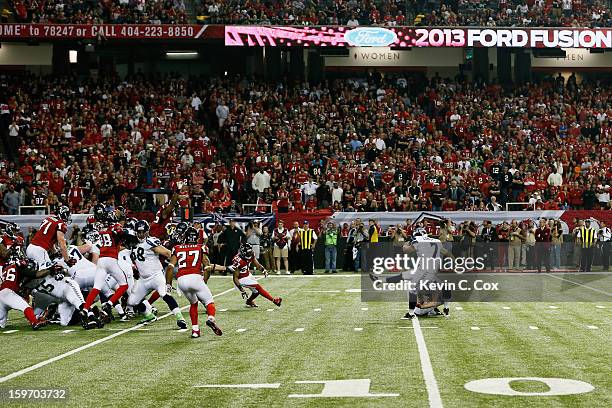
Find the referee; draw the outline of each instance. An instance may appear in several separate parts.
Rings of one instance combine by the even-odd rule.
[[[313,262],[313,249],[316,244],[317,236],[314,230],[310,228],[309,222],[307,219],[303,224],[303,228],[299,231],[300,237],[300,254],[302,262],[302,273],[305,275],[312,275],[314,267]]]
[[[595,229],[591,227],[591,223],[590,219],[585,219],[585,226],[580,228],[581,246],[581,255],[580,270],[583,272],[591,272],[591,268],[593,260],[593,247],[597,239]]]
[[[600,224],[600,228],[598,234],[598,240],[600,241],[602,256],[602,271],[608,271],[610,262],[610,255],[612,236],[612,232],[610,228],[606,226],[605,222],[601,221]]]

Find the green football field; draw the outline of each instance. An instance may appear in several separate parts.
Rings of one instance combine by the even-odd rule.
[[[217,320],[225,335],[218,337],[202,324],[202,338],[190,339],[190,331],[179,332],[163,301],[158,302],[160,321],[145,326],[115,321],[102,329],[87,331],[74,327],[49,326],[33,333],[22,316],[12,311],[8,327],[0,331],[0,389],[3,406],[32,406],[32,401],[8,401],[8,390],[38,388],[67,390],[66,401],[44,403],[53,406],[88,407],[110,406],[115,407],[339,407],[612,407],[612,363],[611,302],[565,303],[452,303],[450,317],[419,318],[412,321],[399,320],[406,308],[406,303],[362,303],[358,275],[318,275],[312,276],[270,276],[260,282],[274,296],[284,297],[281,309],[260,297],[258,309],[247,309],[228,277],[212,277],[209,283],[217,306]],[[612,288],[598,285],[599,292],[612,293]],[[576,291],[589,292],[588,288],[576,285]]]

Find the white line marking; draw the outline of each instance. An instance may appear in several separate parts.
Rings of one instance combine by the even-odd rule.
[[[121,331],[125,329],[117,328],[108,328],[105,330],[114,331]],[[148,331],[151,329],[147,328],[137,328],[132,330],[139,331]],[[143,323],[143,325],[146,325],[146,323]]]
[[[505,306],[503,307],[501,308],[505,310],[509,310],[512,308]]]
[[[265,383],[261,384],[221,384],[199,385],[194,385],[193,388],[238,388],[261,389],[278,389],[281,384],[279,383]]]
[[[20,331],[18,330],[7,330],[9,331],[4,331],[3,334],[10,334]]]
[[[363,311],[367,311],[370,309],[367,307],[362,307],[361,310]]]
[[[429,404],[430,408],[442,408],[443,406],[437,382],[434,375],[432,366],[421,327],[418,318],[413,318],[412,323],[418,348],[422,370],[428,394]]]
[[[271,309],[267,309],[267,312],[272,312],[276,309],[269,308]]]
[[[598,329],[598,327],[593,325],[587,325],[587,328],[590,329]]]
[[[229,310],[226,308],[222,308],[224,309],[220,309],[219,312],[225,312]]]
[[[359,288],[355,288],[357,289],[346,289],[345,292],[348,293],[361,293],[361,289]]]
[[[315,308],[316,309],[312,309],[314,310],[312,311],[319,312],[323,309],[319,308]]]
[[[188,331],[188,329],[179,329],[178,332],[183,333]]]
[[[567,282],[579,286],[584,287],[591,290],[605,295],[612,298],[612,294],[599,289],[570,280],[557,276],[547,273],[545,275],[550,277],[553,278]]]
[[[438,327],[436,326],[420,326],[421,329],[438,329]],[[414,327],[410,326],[398,326],[399,329],[414,329]]]
[[[124,334],[143,327],[143,323],[117,332],[110,335],[79,347],[62,354],[12,373],[0,378],[0,383],[3,383],[12,379],[23,375],[40,368],[90,348]],[[213,298],[224,295],[236,289],[233,287],[213,296]],[[157,321],[173,315],[172,311],[158,317]],[[181,308],[181,310],[185,310],[191,305],[186,305]]]
[[[66,334],[76,331],[72,329],[70,329],[62,331],[62,333]]]
[[[458,306],[454,308],[456,309],[454,310],[463,310],[463,307]]]
[[[363,328],[356,327],[355,329],[354,327],[354,331],[359,332],[363,331]]]
[[[236,332],[240,333],[243,332],[244,332],[248,329],[242,328],[238,329],[237,328]]]
[[[339,293],[342,291],[338,290],[306,290],[303,292],[316,293]]]
[[[551,309],[558,309],[558,307],[556,306],[552,306],[552,305],[548,307]]]
[[[306,329],[302,328],[297,328],[293,331],[298,332],[302,332]]]
[[[600,309],[604,309],[606,307],[601,305],[596,305],[595,307]]]
[[[538,330],[540,329],[536,326],[529,326],[529,329],[534,330]]]
[[[471,329],[472,330],[476,331],[481,329],[479,328],[481,327],[476,326],[472,326]]]

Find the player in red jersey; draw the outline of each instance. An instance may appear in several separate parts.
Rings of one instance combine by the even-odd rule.
[[[246,299],[246,305],[250,307],[259,307],[253,302],[260,294],[280,308],[282,300],[280,297],[272,297],[257,281],[250,272],[250,265],[254,264],[258,269],[262,270],[264,277],[268,277],[268,271],[256,260],[251,244],[245,243],[241,245],[237,255],[233,258],[231,266],[225,267],[218,265],[213,265],[214,270],[221,270],[219,271],[230,270],[233,274],[233,280],[235,285],[241,293],[243,298]],[[251,290],[250,298],[244,289],[245,287]]]
[[[106,222],[106,227],[99,232],[100,240],[100,250],[94,282],[94,286],[89,293],[85,302],[84,308],[87,312],[90,318],[96,320],[95,315],[90,309],[96,298],[105,284],[107,276],[113,277],[119,286],[113,295],[102,306],[101,316],[108,321],[113,320],[112,308],[118,301],[128,288],[128,275],[120,268],[118,260],[120,247],[125,234],[122,226],[117,222],[115,212],[111,211],[105,216]],[[97,321],[99,328],[101,325]]]
[[[157,212],[154,220],[150,226],[150,235],[154,237],[158,238],[162,240],[166,238],[167,231],[166,230],[166,226],[171,223],[179,200],[184,199],[184,197],[178,194],[174,194],[171,200],[161,206]]]
[[[212,294],[206,283],[210,275],[210,268],[203,269],[210,263],[204,249],[203,245],[197,243],[199,239],[198,231],[190,226],[184,234],[184,244],[180,244],[173,247],[170,261],[166,269],[166,281],[169,286],[170,292],[173,278],[174,266],[178,266],[177,279],[177,286],[190,302],[190,316],[192,324],[192,332],[191,337],[196,338],[200,337],[200,332],[198,324],[198,302],[202,303],[206,306],[207,317],[206,324],[216,335],[221,336],[222,332],[216,323],[215,316],[216,310]]]
[[[3,228],[2,236],[0,238],[0,267],[4,265],[9,256],[17,250],[23,247],[24,242],[23,238],[20,234],[20,229],[18,225],[14,223],[7,223]]]
[[[29,258],[34,260],[40,267],[52,263],[48,251],[52,251],[56,243],[58,244],[62,257],[69,267],[75,264],[76,260],[70,258],[67,250],[67,246],[65,238],[65,234],[67,230],[67,226],[71,221],[70,209],[66,206],[60,206],[54,216],[50,216],[44,219],[39,229],[26,249],[26,253]]]
[[[31,279],[42,278],[50,274],[61,273],[62,267],[56,265],[47,269],[38,270],[38,266],[34,260],[28,259],[21,255],[17,255],[10,258],[4,266],[0,275],[1,279],[0,290],[0,328],[5,328],[7,321],[8,311],[12,309],[22,311],[34,330],[46,325],[46,321],[37,319],[31,306],[18,294],[24,281]]]

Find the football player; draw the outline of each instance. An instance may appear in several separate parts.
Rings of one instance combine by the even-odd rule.
[[[192,324],[192,332],[191,337],[196,338],[200,337],[200,330],[198,324],[198,302],[202,303],[206,306],[207,317],[206,324],[216,335],[221,336],[222,332],[216,323],[215,315],[216,310],[212,295],[210,290],[206,284],[210,275],[209,269],[203,267],[209,264],[208,258],[204,250],[202,245],[198,244],[199,234],[194,228],[189,227],[185,233],[185,239],[184,244],[177,245],[172,249],[170,261],[166,269],[166,283],[171,287],[174,271],[174,266],[178,266],[177,279],[177,286],[186,297],[190,303],[190,316]]]
[[[100,251],[93,288],[88,295],[84,307],[91,319],[96,318],[90,309],[105,284],[108,275],[115,279],[119,286],[115,292],[102,306],[101,315],[108,321],[113,320],[112,308],[118,302],[121,297],[128,289],[128,277],[125,271],[120,268],[118,261],[122,240],[124,238],[125,232],[121,225],[115,222],[111,213],[107,213],[107,227],[99,231],[100,239]]]
[[[403,251],[409,255],[415,255],[423,260],[419,270],[413,271],[408,275],[404,274],[404,279],[410,280],[417,282],[424,280],[435,282],[441,263],[437,261],[446,258],[453,258],[453,255],[443,247],[441,241],[435,238],[430,238],[424,228],[416,228],[411,239],[403,247]],[[428,315],[430,311],[435,314],[440,314],[436,307],[443,303],[434,304],[430,301],[421,298],[428,295],[415,292],[409,291],[408,295],[409,301],[409,307],[408,312],[401,318],[407,320],[414,318],[416,312],[421,313],[418,315]],[[446,290],[442,290],[441,296],[443,300],[444,309],[444,315],[449,316],[450,291]]]
[[[62,257],[67,265],[72,266],[76,261],[71,259],[68,253],[65,235],[67,230],[67,226],[71,221],[70,209],[66,206],[60,206],[55,215],[47,217],[43,220],[39,229],[26,249],[26,254],[29,258],[34,260],[41,268],[51,263],[49,252],[53,249],[56,243],[58,244]]]
[[[170,223],[167,227],[168,231],[169,239],[163,242],[162,245],[166,248],[170,250],[175,246],[184,243],[184,235],[189,225],[187,222],[182,221],[175,225]],[[148,300],[148,303],[152,305],[156,301],[161,297],[157,291],[153,291],[151,295]],[[155,310],[155,308],[152,309]]]
[[[164,271],[159,257],[171,258],[171,251],[164,247],[158,238],[149,236],[150,227],[147,221],[141,220],[136,223],[135,228],[138,242],[131,252],[139,274],[139,279],[136,283],[128,298],[128,307],[141,303],[147,294],[154,290],[162,297],[176,318],[177,326],[181,329],[188,328],[176,300],[168,293],[166,283]],[[142,323],[153,321],[155,317],[151,311],[150,303],[148,305]]]
[[[16,255],[9,258],[4,266],[0,275],[2,283],[0,285],[0,328],[5,328],[7,323],[8,311],[12,309],[22,311],[34,330],[38,329],[46,324],[44,320],[40,320],[36,318],[33,308],[19,294],[22,289],[22,283],[26,280],[33,278],[42,278],[50,274],[58,273],[62,268],[58,266],[53,266],[46,269],[39,269],[36,262],[27,258],[22,255]]]
[[[255,258],[251,244],[245,243],[240,246],[238,253],[234,257],[232,261],[232,265],[226,268],[220,265],[212,265],[213,273],[216,269],[220,271],[229,270],[233,273],[233,281],[238,290],[240,291],[243,298],[246,299],[246,305],[249,307],[258,307],[254,301],[260,294],[277,306],[281,307],[282,298],[278,297],[272,297],[257,281],[250,272],[250,265],[253,264],[262,271],[264,277],[268,277],[268,272]],[[244,288],[248,288],[252,293],[249,297]]]
[[[175,193],[170,201],[162,205],[157,212],[154,220],[150,227],[150,235],[157,238],[161,239],[165,239],[167,234],[166,226],[172,222],[178,202],[182,198],[183,197]]]

